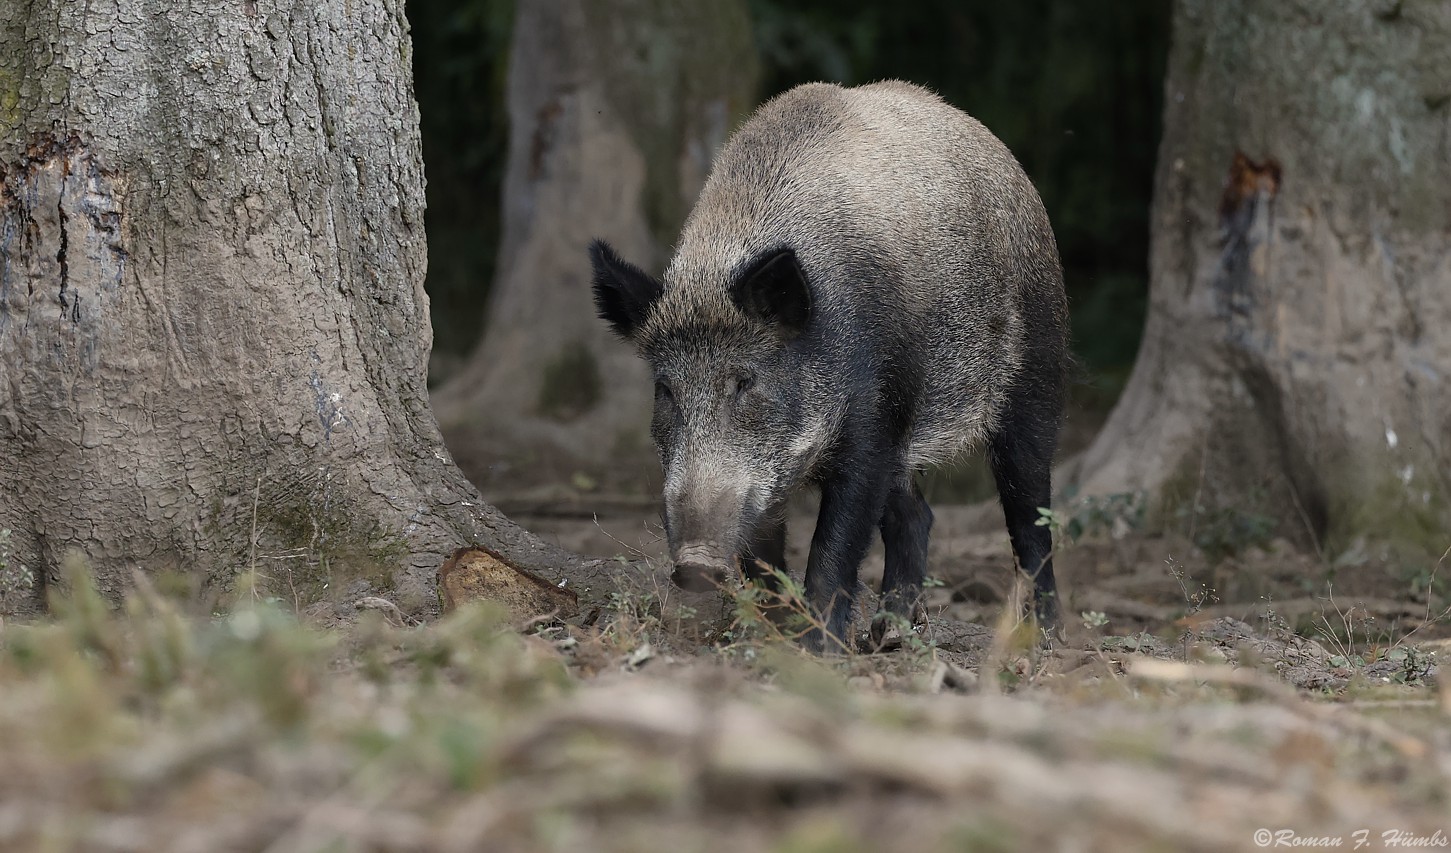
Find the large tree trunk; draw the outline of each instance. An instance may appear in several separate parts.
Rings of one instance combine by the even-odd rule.
[[[604,237],[637,263],[659,268],[704,179],[715,151],[754,98],[755,56],[744,2],[668,3],[649,0],[521,0],[517,9],[508,85],[510,140],[503,203],[503,240],[482,341],[464,369],[435,394],[434,402],[445,436],[464,469],[487,493],[506,484],[567,481],[578,472],[612,485],[641,488],[657,477],[647,431],[653,389],[641,362],[596,319],[589,288],[588,242]]]
[[[558,570],[570,559],[536,542],[483,503],[444,451],[424,390],[430,338],[424,279],[423,178],[403,0],[355,0],[347,5],[281,0],[196,5],[130,0],[0,3],[0,527],[11,530],[8,559],[0,554],[0,611],[36,611],[64,553],[75,548],[87,555],[104,590],[118,591],[134,569],[198,571],[219,587],[252,565],[284,595],[312,596],[362,577],[418,612],[434,608],[434,572],[455,546],[482,540],[528,567]]]
[[[1451,191],[1451,5],[1427,1],[1285,3],[1250,0],[1182,0],[1177,4],[1166,92],[1166,115],[1152,218],[1150,317],[1134,375],[1102,434],[1082,459],[1076,475],[1087,492],[1157,489],[1172,507],[1194,502],[1277,518],[1282,530],[1333,550],[1362,536],[1442,551],[1451,539]]]

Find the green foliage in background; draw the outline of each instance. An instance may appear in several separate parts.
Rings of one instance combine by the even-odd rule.
[[[428,187],[426,220],[429,260],[426,288],[430,296],[435,349],[444,353],[463,355],[473,348],[482,327],[485,296],[493,276],[501,224],[500,196],[508,133],[505,91],[508,52],[513,20],[514,0],[408,0],[406,10],[413,31],[415,88],[420,107],[423,150]]]

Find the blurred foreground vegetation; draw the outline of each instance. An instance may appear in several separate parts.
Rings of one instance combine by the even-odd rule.
[[[1184,652],[1149,638],[1115,638],[1038,660],[994,640],[978,675],[931,645],[896,653],[815,660],[765,635],[697,649],[636,603],[624,602],[589,628],[535,622],[521,631],[489,607],[466,607],[429,626],[402,625],[383,600],[364,600],[348,619],[316,612],[300,621],[274,601],[246,592],[223,608],[198,606],[182,583],[172,595],[141,577],[122,610],[112,611],[91,586],[84,563],[72,559],[50,620],[0,627],[0,849],[61,851],[708,850],[853,851],[884,849],[1213,850],[1248,847],[1255,828],[1292,828],[1305,835],[1443,831],[1451,795],[1446,690],[1417,684],[1350,685],[1333,704],[1313,701],[1243,659],[1233,670],[1211,643],[1190,654],[1212,662],[1189,665],[1168,659]]]

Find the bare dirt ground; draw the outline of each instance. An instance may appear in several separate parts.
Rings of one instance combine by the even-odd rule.
[[[730,630],[704,635],[678,617],[680,599],[626,595],[587,621],[513,623],[490,607],[465,606],[432,625],[413,625],[375,599],[319,602],[301,622],[261,595],[204,611],[143,581],[123,612],[111,612],[87,586],[84,565],[69,566],[71,592],[42,623],[0,625],[0,850],[153,851],[768,851],[828,853],[880,850],[1210,851],[1304,846],[1368,850],[1451,847],[1451,690],[1446,684],[1445,564],[1407,567],[1370,552],[1338,567],[1271,542],[1212,560],[1181,536],[1144,536],[1107,523],[1058,555],[1068,638],[1045,648],[1002,616],[1012,596],[1010,557],[994,507],[939,507],[933,543],[929,626],[892,651],[812,659],[740,604]],[[507,508],[525,525],[571,550],[653,557],[663,549],[652,508],[634,499],[532,497]],[[800,567],[812,524],[805,504],[794,523],[790,561]]]
[[[1422,642],[1451,637],[1451,555],[1437,560],[1409,560],[1363,547],[1333,562],[1299,551],[1282,539],[1261,538],[1237,548],[1225,545],[1211,555],[1193,543],[1191,530],[1149,536],[1130,530],[1111,517],[1090,523],[1079,541],[1061,544],[1055,563],[1072,645],[1144,632],[1169,638],[1225,616],[1245,622],[1258,634],[1295,633],[1324,647],[1329,658],[1366,659],[1411,637]],[[930,574],[941,584],[928,590],[928,607],[937,618],[991,626],[1014,591],[1013,557],[996,504],[937,506],[929,556]],[[579,553],[663,560],[666,547],[653,499],[577,496],[549,499],[539,494],[499,503],[515,519],[545,539]],[[797,571],[805,564],[814,523],[814,503],[804,498],[795,504],[789,525],[788,566]],[[883,559],[879,540],[863,565],[862,582],[872,590],[879,584]],[[1084,625],[1083,613],[1102,615]]]
[[[1396,829],[1408,820],[1430,833],[1418,836],[1427,846],[1450,846],[1451,692],[1439,664],[1451,647],[1446,557],[1421,565],[1360,548],[1337,565],[1272,538],[1206,555],[1187,531],[1145,536],[1111,520],[1061,551],[1057,558],[1067,640],[1032,650],[1003,622],[1015,594],[1011,552],[995,504],[938,507],[930,560],[937,585],[928,590],[931,618],[920,643],[885,654],[862,654],[834,666],[847,681],[847,694],[891,707],[897,697],[954,694],[976,697],[965,704],[941,703],[977,720],[951,724],[984,736],[973,748],[999,750],[1003,733],[1022,721],[1046,751],[1016,758],[960,755],[961,767],[931,746],[938,734],[925,734],[899,772],[946,773],[989,815],[986,849],[1205,849],[1259,848],[1254,830],[1270,829],[1272,846],[1340,838],[1345,847],[1405,846]],[[665,546],[654,509],[625,503],[603,516],[576,514],[566,506],[525,508],[525,525],[578,552],[661,559]],[[803,501],[794,511],[788,563],[804,565],[815,508]],[[667,639],[666,672],[718,659],[719,650],[682,648]],[[1022,773],[1043,775],[1015,790],[988,769],[1019,760]],[[865,821],[840,835],[872,847],[889,840]],[[881,572],[880,544],[862,569],[867,587],[875,587]],[[831,766],[852,765],[852,748],[833,738]],[[1418,789],[1431,797],[1401,812],[1404,794]],[[900,784],[855,765],[853,770],[891,790]],[[1355,805],[1321,798],[1353,789]],[[1114,742],[1106,754],[1084,742]]]

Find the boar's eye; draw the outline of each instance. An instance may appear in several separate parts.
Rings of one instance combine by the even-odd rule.
[[[674,399],[673,393],[667,384],[663,381],[657,381],[655,385],[655,391],[656,397],[665,401],[673,403]]]
[[[738,399],[752,388],[755,383],[755,379],[754,375],[748,374],[742,374],[736,378],[735,397]]]

